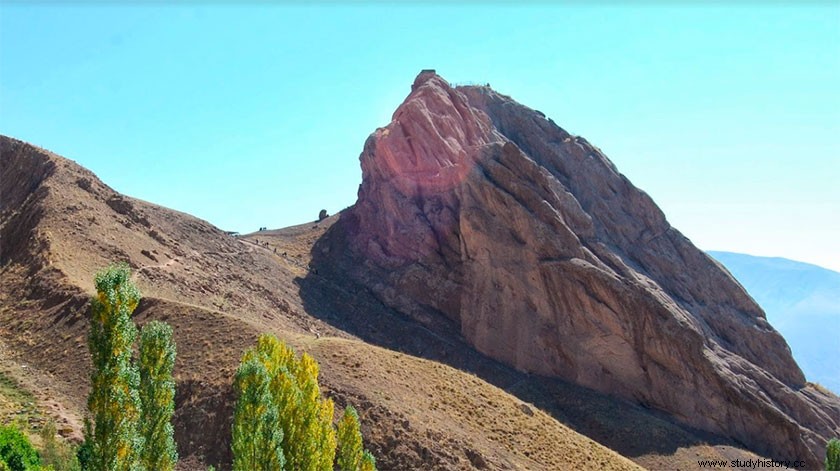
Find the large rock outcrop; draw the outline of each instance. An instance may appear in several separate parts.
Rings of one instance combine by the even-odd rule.
[[[761,309],[726,271],[670,225],[650,197],[632,185],[594,145],[563,130],[541,114],[485,87],[453,87],[431,70],[419,74],[406,101],[395,111],[391,123],[371,134],[360,157],[363,175],[357,203],[344,214],[320,250],[341,252],[355,261],[340,270],[368,288],[385,303],[433,329],[454,328],[479,351],[524,371],[561,378],[666,412],[685,424],[732,438],[766,456],[819,464],[828,437],[840,434],[840,399],[807,384],[782,337],[768,323]]]

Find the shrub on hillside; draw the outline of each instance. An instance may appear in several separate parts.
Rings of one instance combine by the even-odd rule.
[[[45,468],[51,467],[53,471],[79,471],[81,468],[74,452],[72,448],[66,444],[58,440],[56,436],[56,428],[54,422],[50,419],[41,430],[40,435],[42,442],[42,446],[40,455],[42,464]]]
[[[37,452],[32,446],[28,438],[17,427],[11,426],[0,426],[0,462],[10,471],[35,471],[41,466],[40,458]]]

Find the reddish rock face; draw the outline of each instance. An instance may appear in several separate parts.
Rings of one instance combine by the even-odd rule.
[[[631,184],[599,150],[580,137],[570,135],[541,114],[485,87],[452,87],[437,74],[425,72],[417,78],[407,99],[395,112],[391,124],[372,133],[361,156],[363,178],[358,201],[339,221],[349,251],[357,262],[341,269],[373,291],[383,302],[429,326],[454,325],[475,349],[524,371],[561,378],[665,411],[688,425],[734,438],[767,457],[805,460],[818,467],[827,438],[840,434],[840,399],[808,386],[783,339],[767,322],[762,311],[729,274],[669,224],[652,199]]]

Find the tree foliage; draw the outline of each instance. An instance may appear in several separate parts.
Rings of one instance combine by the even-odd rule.
[[[358,413],[352,405],[348,405],[345,409],[341,419],[339,420],[337,428],[337,444],[336,463],[340,471],[376,471],[375,460],[372,454],[367,450],[363,450],[363,443]]]
[[[65,443],[59,441],[56,436],[56,428],[53,420],[48,420],[39,434],[42,442],[41,453],[41,460],[43,469],[50,469],[53,471],[79,471],[81,468],[73,449]]]
[[[826,471],[840,471],[840,442],[837,438],[833,438],[828,441],[827,445],[825,463],[825,467]]]
[[[283,432],[277,427],[278,411],[271,398],[269,387],[270,379],[264,365],[257,358],[245,356],[237,371],[234,386],[238,396],[232,428],[233,471],[282,470],[285,462],[282,446]]]
[[[93,437],[92,426],[89,419],[85,417],[84,426],[84,436],[85,438],[81,444],[76,448],[76,457],[82,471],[89,471],[93,469],[91,465],[92,459],[92,445],[89,437]]]
[[[174,438],[174,431],[171,421],[174,411],[175,383],[172,376],[176,354],[172,328],[167,323],[152,321],[145,325],[141,333],[139,357],[140,388],[139,392],[141,405],[140,432],[143,442],[143,448],[140,458],[141,463],[146,470],[165,471],[172,471],[177,461],[177,454]]]
[[[337,467],[342,471],[358,471],[362,459],[363,447],[359,421],[357,412],[353,406],[349,405],[345,409],[342,418],[339,420],[337,428],[337,442],[338,446],[336,456]]]
[[[131,280],[129,266],[119,263],[99,272],[95,278],[96,295],[91,304],[89,347],[93,366],[91,374],[91,392],[88,399],[88,407],[92,420],[86,420],[84,442],[77,452],[78,461],[84,469],[95,471],[173,470],[177,458],[171,422],[174,411],[174,382],[172,376],[175,359],[175,350],[171,327],[161,322],[150,322],[142,332],[138,365],[132,361],[132,348],[137,335],[137,330],[131,317],[141,298],[140,292]]]
[[[90,469],[96,471],[133,471],[139,469],[139,457],[143,443],[138,431],[141,405],[138,392],[139,380],[138,368],[131,362],[131,349],[138,332],[130,317],[140,300],[140,292],[130,279],[130,270],[126,264],[112,266],[96,275],[95,284],[97,296],[92,300],[89,345],[93,366],[91,377],[92,388],[88,401],[88,408],[93,420],[90,436],[85,438],[90,444]]]
[[[0,464],[4,465],[9,471],[33,471],[39,469],[40,465],[40,458],[37,452],[32,446],[28,438],[15,426],[9,425],[7,426],[0,426]]]
[[[259,337],[256,347],[248,350],[244,355],[240,368],[256,369],[256,364],[260,364],[268,379],[268,403],[262,407],[266,410],[277,410],[276,427],[282,431],[282,451],[286,462],[285,469],[305,471],[332,470],[336,449],[335,429],[332,424],[334,409],[333,400],[322,398],[318,382],[319,366],[313,358],[305,353],[298,358],[294,351],[272,335],[263,334]],[[240,394],[240,402],[251,399],[246,397],[241,387],[236,387]],[[237,438],[234,437],[234,460],[238,460]]]
[[[365,450],[362,455],[362,457],[359,469],[361,471],[377,471],[376,465],[376,461],[374,457],[369,450]]]

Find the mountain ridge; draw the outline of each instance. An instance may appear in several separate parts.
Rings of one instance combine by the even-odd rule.
[[[486,87],[451,88],[441,77],[429,73],[419,76],[407,101],[421,93],[430,93],[411,113],[401,106],[393,116],[407,128],[382,127],[369,138],[360,157],[364,171],[359,204],[321,222],[234,238],[202,220],[115,193],[88,171],[49,152],[6,137],[0,138],[3,203],[0,208],[2,266],[0,334],[36,367],[45,369],[70,385],[77,410],[84,410],[84,317],[94,271],[117,259],[129,262],[146,297],[138,309],[138,320],[161,319],[176,323],[176,340],[187,349],[179,364],[176,430],[181,454],[211,464],[229,463],[229,450],[214,444],[228,439],[224,428],[232,409],[229,382],[239,354],[261,330],[275,332],[307,351],[319,350],[327,392],[336,394],[338,404],[351,399],[359,405],[363,427],[383,465],[396,469],[555,469],[559,466],[586,467],[601,460],[616,469],[629,469],[633,465],[572,433],[565,423],[649,467],[681,467],[703,458],[756,456],[736,448],[744,435],[712,427],[712,434],[692,427],[684,419],[695,411],[661,407],[668,394],[634,396],[633,384],[622,383],[623,366],[633,368],[634,354],[612,355],[608,340],[592,354],[583,343],[546,369],[532,368],[541,358],[536,350],[495,358],[495,340],[473,347],[488,332],[487,320],[514,327],[497,343],[506,349],[518,338],[545,344],[546,329],[517,331],[514,314],[533,311],[526,296],[537,291],[496,290],[528,276],[528,267],[560,267],[581,278],[558,289],[553,301],[529,299],[536,309],[557,301],[560,292],[608,329],[622,329],[609,310],[644,309],[666,319],[668,314],[656,305],[666,292],[637,268],[651,261],[617,256],[597,237],[617,229],[626,241],[645,243],[679,235],[669,227],[653,232],[621,230],[622,218],[593,219],[582,207],[600,208],[633,186],[623,176],[606,187],[581,192],[574,165],[595,160],[594,175],[618,173],[609,160],[582,138],[573,137],[536,112],[525,112]],[[766,456],[785,455],[816,462],[820,433],[803,427],[805,440],[790,428],[799,424],[787,412],[830,425],[838,398],[809,389],[781,352],[782,363],[763,385],[786,400],[783,413],[769,412],[768,432],[795,439],[780,452],[754,440],[746,445]],[[526,411],[536,406],[552,415],[535,418],[565,445],[555,457],[545,445],[519,443],[515,424],[535,423]],[[510,307],[509,298],[521,303],[494,318],[479,304],[483,319],[462,308],[484,298],[460,293],[464,275],[482,285],[470,289],[493,297],[495,306]],[[487,416],[488,424],[462,423],[466,411],[490,407],[494,400],[512,406],[509,424]],[[442,407],[458,420],[448,423],[388,398],[389,387],[428,407]],[[446,372],[435,388],[421,391],[441,400],[429,402],[402,385],[434,370]],[[647,224],[668,224],[647,195],[632,193],[630,201],[641,208],[638,217]],[[480,377],[471,396],[491,398],[468,408],[457,392],[442,387],[447,380],[471,388],[468,376]],[[581,363],[583,387],[564,382],[575,377],[548,378],[571,359]],[[483,175],[506,189],[501,193],[475,179],[475,168],[459,167],[465,160],[482,166]],[[386,346],[413,366],[399,378],[392,373],[403,365],[369,343]],[[515,133],[521,124],[535,126],[554,139],[534,139]],[[523,258],[506,251],[510,247],[545,246],[544,252]],[[526,156],[526,150],[543,156],[559,145],[568,161],[547,157],[540,163]],[[386,131],[396,151],[381,161],[377,147]],[[384,391],[364,389],[365,378],[386,377]],[[692,319],[670,320],[664,334],[678,334]],[[439,116],[415,116],[448,101],[458,101]],[[749,409],[767,406],[728,390]],[[644,282],[649,294],[632,295],[633,283]],[[486,278],[501,266],[511,271],[499,280]],[[488,265],[464,266],[461,255]],[[609,367],[618,379],[602,380],[606,375],[599,366]],[[699,334],[686,334],[699,350],[702,340]],[[684,289],[684,297],[705,294],[703,290]],[[571,453],[574,446],[592,450],[582,456]],[[540,181],[545,188],[529,188],[523,181]],[[627,431],[627,424],[639,423],[648,429]],[[442,153],[432,148],[442,141],[449,147]],[[364,236],[370,230],[381,231],[379,239]],[[764,315],[740,299],[753,312],[755,321]],[[749,362],[742,362],[745,378],[752,370]],[[58,345],[43,352],[39,345],[52,342]],[[461,209],[471,211],[461,227]],[[613,283],[627,287],[616,296]],[[745,430],[756,421],[745,415]],[[217,351],[210,359],[201,356],[206,350]],[[418,211],[403,215],[407,204]],[[664,335],[648,324],[652,336]],[[212,437],[189,432],[207,430]],[[790,384],[802,387],[789,394]]]
[[[386,304],[432,329],[456,329],[478,351],[522,371],[560,378],[668,412],[687,425],[729,436],[773,457],[806,457],[813,467],[820,460],[822,441],[837,433],[840,416],[837,398],[809,390],[783,338],[768,324],[762,311],[725,270],[669,224],[647,194],[635,188],[595,146],[561,129],[544,116],[486,87],[454,87],[430,70],[422,72],[389,125],[372,133],[360,157],[363,175],[357,203],[315,244],[313,266],[333,277],[350,277]]]
[[[790,345],[795,357],[809,380],[820,384],[836,392],[840,389],[840,370],[833,359],[840,356],[840,347],[832,336],[840,327],[840,273],[816,265],[779,257],[764,257],[728,252],[708,251],[712,255],[727,267],[751,295],[766,311],[768,320],[784,335]]]

